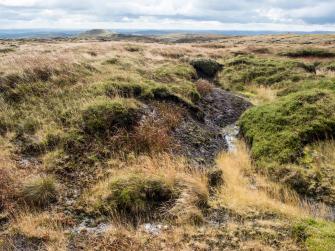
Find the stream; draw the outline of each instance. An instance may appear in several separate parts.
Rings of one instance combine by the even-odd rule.
[[[236,146],[235,143],[237,138],[240,131],[240,129],[236,124],[232,124],[227,126],[222,129],[222,133],[224,136],[225,141],[226,139],[227,146],[227,150],[228,152],[232,152],[236,150]]]

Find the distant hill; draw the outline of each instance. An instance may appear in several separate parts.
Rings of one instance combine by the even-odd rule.
[[[83,32],[79,34],[79,37],[107,37],[114,36],[116,33],[110,31],[105,29],[94,29],[90,30]]]

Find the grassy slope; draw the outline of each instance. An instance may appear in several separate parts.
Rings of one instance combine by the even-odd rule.
[[[329,152],[332,142],[323,147],[308,144],[334,132],[334,85],[332,81],[332,55],[324,56],[300,54],[291,60],[283,56],[289,40],[293,51],[307,38],[317,44],[328,41],[331,37],[287,37],[258,37],[261,42],[256,48],[254,38],[240,38],[240,41],[228,40],[213,43],[170,45],[117,42],[63,42],[46,45],[32,42],[8,42],[2,50],[0,68],[0,104],[1,162],[0,209],[8,231],[0,245],[16,242],[19,235],[27,246],[46,246],[50,250],[65,250],[67,245],[83,245],[90,249],[97,242],[102,249],[172,249],[203,249],[210,250],[214,247],[237,249],[245,248],[299,250],[306,246],[311,250],[332,250],[334,240],[332,224],[319,220],[312,224],[307,219],[315,216],[315,209],[311,208],[293,191],[256,173],[251,160],[256,160],[257,167],[279,167],[283,170],[306,171],[301,179],[317,199],[331,202],[333,185]],[[165,154],[172,147],[170,133],[184,115],[180,105],[193,110],[195,101],[201,98],[194,83],[196,73],[189,63],[190,58],[211,57],[226,66],[213,81],[225,88],[243,93],[259,105],[247,112],[241,120],[242,129],[251,146],[251,159],[247,150],[242,147],[236,154],[220,157],[218,165],[226,184],[218,188],[208,187],[210,176],[189,165],[186,160]],[[128,227],[123,224],[131,211],[131,222],[144,222],[155,219],[170,226],[155,239],[140,227]],[[121,224],[116,228],[110,228],[101,235],[87,235],[83,232],[68,234],[87,217],[91,217],[93,226],[103,223]],[[160,116],[141,123],[135,118],[146,110],[145,104],[154,102]],[[228,217],[222,228],[216,228],[209,222],[221,222],[223,217]],[[299,229],[299,234],[307,237],[302,239],[290,234],[293,227]],[[163,104],[166,98],[179,104],[172,108]],[[279,178],[294,177],[290,171]],[[325,191],[316,191],[322,182]],[[322,161],[315,157],[315,153],[325,157]],[[317,210],[317,218],[327,214]],[[327,243],[326,249],[320,249],[320,243]],[[25,210],[19,209],[25,204],[29,207]],[[271,43],[278,43],[275,49],[271,47]],[[7,216],[9,211],[14,212],[13,217]],[[199,225],[206,229],[204,236]],[[70,214],[65,218],[65,207]],[[263,221],[270,215],[268,222]]]

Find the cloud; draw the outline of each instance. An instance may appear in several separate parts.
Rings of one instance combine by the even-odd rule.
[[[278,29],[330,29],[335,30],[335,0],[302,0],[298,1],[286,0],[241,0],[237,1],[223,0],[105,0],[0,0],[0,28],[40,28],[44,27],[55,28],[91,28],[95,27],[108,28],[159,28],[182,29],[229,29],[233,27],[240,29],[253,29],[257,28]]]

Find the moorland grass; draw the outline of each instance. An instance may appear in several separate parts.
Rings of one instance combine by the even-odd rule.
[[[335,120],[335,98],[333,93],[329,91],[316,89],[299,92],[286,96],[268,104],[252,108],[245,113],[240,120],[241,129],[246,140],[250,143],[253,158],[270,162],[287,163],[296,161],[302,153],[303,147],[307,144],[319,139],[334,136]]]
[[[335,53],[332,51],[324,49],[318,48],[300,48],[302,49],[293,50],[285,52],[280,53],[280,55],[294,58],[305,57],[327,58],[335,57]]]
[[[314,78],[313,74],[314,70],[314,65],[312,66],[299,62],[286,60],[265,58],[247,55],[241,55],[228,60],[225,64],[225,68],[219,75],[219,82],[224,88],[233,90],[242,91],[249,85],[258,85],[278,87],[291,83],[295,83],[308,78]]]
[[[44,207],[57,200],[59,191],[58,186],[56,181],[53,177],[49,176],[43,176],[39,177],[36,177],[26,182],[23,186],[21,192],[21,196],[25,203],[32,206],[40,207]]]
[[[140,103],[132,99],[114,98],[116,99],[101,99],[95,100],[90,103],[83,109],[82,114],[82,123],[83,129],[87,132],[91,134],[103,134],[116,131],[119,128],[126,128],[130,129],[138,121],[139,117],[140,107]]]

